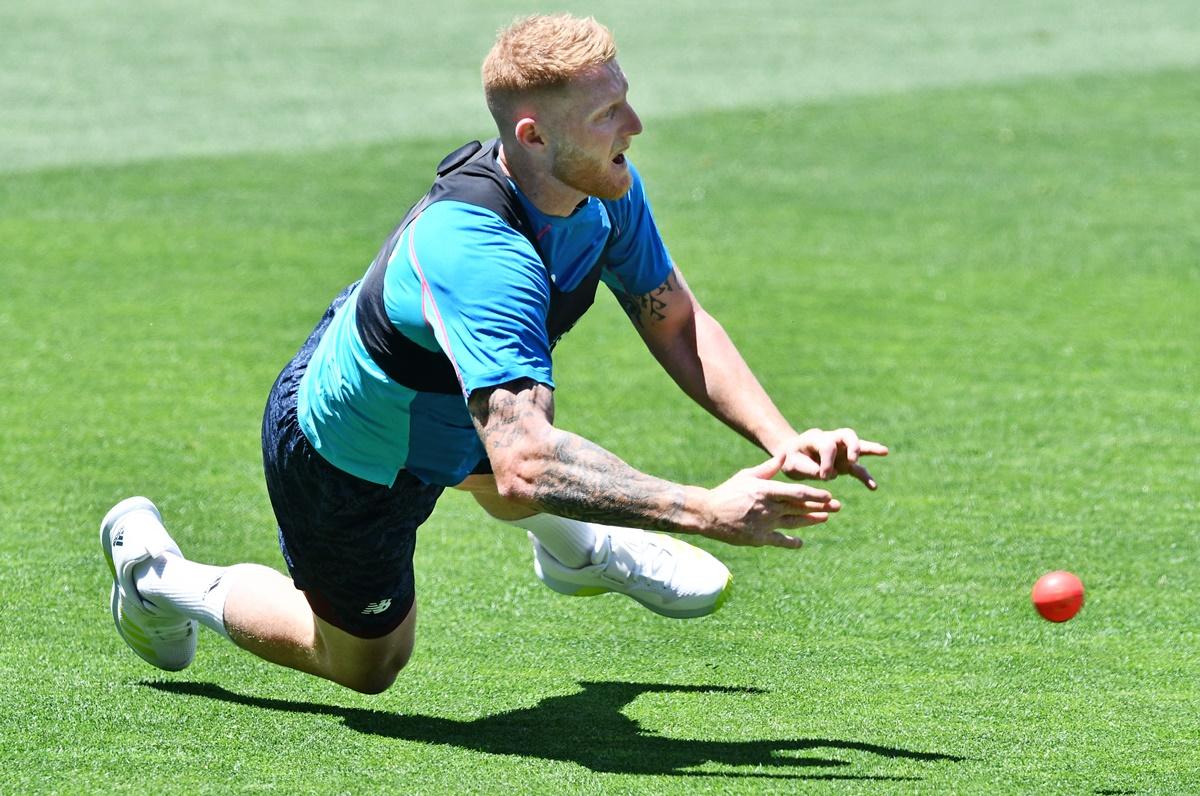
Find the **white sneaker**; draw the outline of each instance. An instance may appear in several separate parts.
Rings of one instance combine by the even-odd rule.
[[[171,671],[182,670],[190,664],[195,655],[198,627],[195,620],[164,612],[140,596],[133,583],[133,569],[136,564],[167,552],[182,556],[180,550],[161,523],[161,515],[153,503],[144,497],[131,497],[115,505],[105,516],[100,527],[100,540],[103,552],[113,577],[111,607],[114,623],[123,640],[139,656],[156,667]],[[150,512],[157,521],[129,523],[124,521],[136,512]]]
[[[534,568],[539,579],[552,590],[572,596],[592,596],[615,591],[631,597],[658,614],[673,618],[694,618],[714,613],[729,597],[732,576],[728,569],[711,554],[669,535],[630,529],[608,527],[600,549],[592,555],[593,564],[579,568],[566,567],[540,544],[532,532],[528,534],[534,548]]]

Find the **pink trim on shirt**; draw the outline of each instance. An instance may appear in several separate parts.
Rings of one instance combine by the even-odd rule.
[[[420,214],[408,225],[410,259],[418,275],[421,284],[422,298],[422,315],[426,323],[432,327],[434,324],[426,313],[424,297],[428,296],[430,305],[432,306],[437,329],[440,329],[445,352],[453,367],[463,393],[467,397],[466,387],[459,367],[451,349],[450,339],[432,291],[420,265],[415,249],[415,226]]]

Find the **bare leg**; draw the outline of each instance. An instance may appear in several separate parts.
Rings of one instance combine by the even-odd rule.
[[[471,475],[456,487],[470,492],[480,506],[490,515],[497,519],[515,525],[533,533],[536,538],[557,560],[570,567],[582,567],[592,563],[592,556],[597,544],[597,526],[590,523],[545,514],[500,496],[496,488],[495,479],[493,475]]]
[[[513,522],[532,516],[538,512],[525,506],[508,500],[500,496],[497,491],[494,476],[488,475],[474,474],[469,476],[454,488],[470,493],[481,507],[490,515],[498,520]]]
[[[732,576],[723,564],[707,552],[668,535],[651,533],[639,529],[604,525],[538,512],[530,507],[499,496],[493,475],[471,475],[456,487],[470,493],[490,516],[528,530],[534,542],[535,573],[549,589],[569,595],[586,596],[616,591],[632,597],[655,612],[674,618],[698,617],[712,613],[724,603]]]
[[[244,571],[230,589],[224,608],[225,627],[234,643],[265,660],[327,679],[362,693],[378,693],[388,689],[413,651],[416,620],[416,605],[399,626],[386,636],[373,639],[357,638],[331,625],[314,615],[303,593],[295,587],[289,578],[270,568],[255,566]]]

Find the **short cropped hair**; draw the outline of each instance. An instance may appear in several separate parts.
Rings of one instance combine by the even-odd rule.
[[[485,97],[490,111],[499,124],[504,125],[513,102],[518,96],[564,86],[574,77],[592,67],[607,63],[616,57],[616,44],[609,29],[591,17],[581,18],[566,14],[530,16],[518,19],[499,31],[493,47],[483,62],[482,73]]]

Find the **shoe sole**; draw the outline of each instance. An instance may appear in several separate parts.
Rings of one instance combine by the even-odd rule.
[[[119,634],[128,647],[144,660],[158,668],[170,671],[179,671],[191,663],[190,659],[181,666],[165,666],[155,654],[150,639],[143,629],[129,619],[122,609],[118,579],[114,561],[112,555],[111,534],[119,519],[130,512],[137,510],[148,510],[161,520],[161,515],[155,505],[145,497],[132,497],[117,503],[104,517],[100,526],[100,541],[103,553],[113,579],[110,595],[110,606],[114,624]]]
[[[732,590],[733,577],[731,573],[712,605],[689,609],[673,609],[652,604],[634,595],[626,595],[653,612],[665,617],[677,619],[698,618],[713,614],[723,606],[728,599]],[[580,588],[572,584],[559,580],[543,571],[540,578],[545,585],[557,592],[568,596],[587,597],[610,593],[624,594],[615,590],[598,587],[588,587]]]

